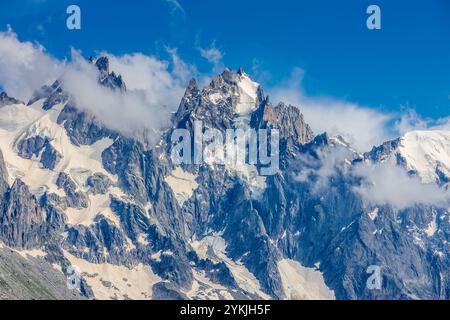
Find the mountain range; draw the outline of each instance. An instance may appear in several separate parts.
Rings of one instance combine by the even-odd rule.
[[[104,125],[100,119],[77,107],[76,98],[70,95],[59,80],[36,91],[27,103],[0,93],[0,299],[295,299],[450,299],[450,205],[449,201],[450,163],[450,131],[413,131],[361,154],[341,137],[312,131],[299,106],[272,103],[259,84],[241,69],[236,72],[226,69],[203,88],[191,79],[168,128],[155,138],[159,142],[151,146],[138,138],[125,135]],[[173,164],[171,134],[177,129],[193,130],[195,121],[223,132],[243,124],[255,129],[277,129],[279,133],[279,170],[275,175],[260,176],[258,164],[235,167],[205,163],[197,165]],[[107,56],[89,60],[97,68],[99,84],[111,90],[127,94],[126,82],[110,68]],[[373,289],[368,286],[371,265],[379,267],[381,287]],[[77,276],[75,290],[67,286]]]

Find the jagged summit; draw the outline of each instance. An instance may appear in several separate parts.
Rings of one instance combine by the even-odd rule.
[[[109,58],[105,56],[102,56],[96,60],[95,64],[99,71],[100,71],[104,72],[109,73]]]
[[[61,103],[68,102],[69,96],[63,89],[59,80],[55,80],[51,86],[46,85],[42,86],[39,90],[36,90],[31,98],[28,103],[28,105],[31,105],[38,101],[38,100],[45,99],[44,103],[42,107],[45,110],[49,110],[54,106]]]
[[[6,92],[1,92],[0,95],[0,107],[7,105],[15,104],[24,103],[19,100],[12,97],[9,97]]]
[[[99,81],[101,84],[113,90],[119,90],[125,93],[126,89],[125,81],[124,83],[121,75],[117,75],[114,71],[110,72],[110,67],[109,58],[106,56],[101,56],[96,60],[95,65],[100,72]]]
[[[313,137],[313,132],[305,122],[302,114],[299,109],[293,106],[280,103],[274,107],[264,93],[262,87],[240,68],[236,73],[229,68],[225,68],[223,72],[212,79],[209,85],[200,89],[194,79],[190,81],[188,85],[178,110],[174,116],[174,121],[178,127],[192,127],[192,122],[196,120],[202,120],[210,127],[221,129],[244,127],[250,127],[254,129],[265,128],[275,128],[280,130],[281,138],[299,143],[309,142]]]

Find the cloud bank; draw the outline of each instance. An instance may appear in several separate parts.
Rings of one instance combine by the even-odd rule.
[[[180,98],[183,94],[183,84],[171,75],[167,70],[167,65],[153,58],[138,54],[119,57],[111,57],[111,64],[123,73],[123,78],[127,86],[127,92],[113,91],[103,86],[98,84],[98,73],[96,67],[85,60],[77,51],[73,50],[71,63],[67,65],[60,79],[64,88],[75,100],[77,107],[92,114],[109,128],[116,130],[128,136],[144,138],[151,143],[157,142],[159,136],[158,131],[165,128],[169,123],[170,115],[176,108]]]
[[[127,93],[116,92],[102,86],[98,82],[98,73],[95,66],[91,64],[81,56],[80,52],[72,49],[72,56],[70,61],[61,61],[46,53],[42,46],[28,42],[21,42],[13,31],[0,32],[0,83],[8,94],[21,99],[27,101],[35,90],[45,84],[49,84],[59,78],[63,87],[75,100],[79,108],[92,114],[107,127],[118,131],[128,136],[145,136],[149,143],[159,139],[158,131],[165,128],[169,123],[171,113],[176,111],[189,79],[195,75],[196,69],[182,61],[178,56],[175,50],[170,51],[171,61],[165,61],[139,53],[117,56],[106,54],[110,61],[110,69],[122,75],[127,87]]]
[[[295,177],[297,181],[309,184],[313,193],[318,195],[330,189],[331,181],[339,177],[341,173],[355,181],[359,181],[352,190],[364,199],[363,200],[372,205],[389,205],[395,209],[400,210],[412,207],[416,205],[431,205],[447,209],[450,205],[450,189],[443,187],[439,187],[436,183],[425,184],[421,182],[420,177],[408,174],[407,170],[394,163],[383,163],[361,162],[354,165],[350,164],[355,155],[345,147],[336,146],[336,147],[321,149],[317,150],[318,159],[305,154],[298,155],[300,171]]]
[[[355,187],[355,191],[361,195],[365,200],[372,204],[386,205],[390,205],[397,209],[403,209],[417,205],[432,205],[447,208],[450,204],[450,191],[440,187],[435,184],[423,184],[418,176],[410,176],[405,169],[393,164],[384,163],[378,164],[373,164],[363,163],[355,167],[354,175],[363,179],[361,186]]]
[[[8,32],[0,32],[0,83],[8,94],[22,100],[27,100],[36,89],[55,80],[63,71],[65,62],[57,60],[47,53],[43,47],[38,44],[27,42],[20,42],[15,33],[8,27]]]
[[[301,84],[304,74],[303,70],[295,67],[289,79],[270,89],[269,91],[273,101],[283,101],[298,107],[305,114],[305,120],[313,129],[316,134],[326,132],[332,135],[341,135],[345,140],[353,145],[360,151],[366,151],[379,144],[393,137],[389,129],[389,124],[393,119],[393,115],[384,113],[370,108],[332,98],[324,97],[310,97],[305,94]]]
[[[347,172],[346,159],[354,159],[354,155],[348,148],[338,146],[331,148],[317,149],[317,158],[307,154],[300,154],[297,159],[300,165],[300,172],[294,177],[297,181],[310,184],[312,193],[319,194],[328,188],[331,180],[339,176],[339,172]]]
[[[450,130],[450,117],[435,119],[424,118],[417,114],[414,109],[405,109],[401,112],[390,113],[330,97],[319,97],[307,96],[302,87],[304,72],[301,68],[294,68],[289,78],[268,89],[272,101],[277,102],[282,101],[298,107],[305,114],[305,120],[312,128],[316,134],[326,132],[332,135],[340,135],[357,149],[362,152],[369,151],[373,146],[377,146],[388,140],[399,137],[410,131],[417,130]],[[260,72],[259,68],[255,68]]]

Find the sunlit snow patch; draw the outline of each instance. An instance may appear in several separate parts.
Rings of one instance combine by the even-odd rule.
[[[182,207],[185,202],[193,195],[193,193],[199,186],[195,180],[196,176],[190,173],[185,171],[182,168],[178,167],[168,176],[167,176],[165,180],[168,184],[172,190],[180,207]]]
[[[334,292],[327,287],[324,281],[322,273],[312,268],[303,267],[299,262],[288,259],[284,259],[278,262],[278,268],[281,278],[284,292],[287,299],[294,300],[334,300],[335,298]]]
[[[369,217],[371,220],[375,220],[377,218],[379,210],[379,208],[375,208],[374,210],[368,213]]]
[[[227,245],[225,240],[219,236],[208,236],[200,240],[195,240],[191,242],[191,244],[198,256],[203,259],[208,258],[216,262],[224,261],[240,288],[249,293],[254,294],[265,300],[271,299],[271,297],[262,291],[258,279],[240,262],[235,262],[226,255],[226,249]]]
[[[0,148],[3,154],[9,177],[9,183],[12,184],[15,179],[19,178],[25,182],[34,194],[41,194],[47,191],[59,194],[60,193],[55,184],[59,172],[66,172],[81,185],[86,181],[79,181],[94,173],[102,173],[107,176],[113,181],[117,181],[117,177],[111,175],[102,166],[101,153],[113,143],[112,139],[104,138],[91,145],[87,146],[76,146],[71,143],[64,127],[58,124],[56,120],[63,105],[58,105],[48,111],[41,110],[42,101],[31,106],[15,105],[3,107],[0,116]],[[26,159],[19,156],[15,144],[22,139],[32,137],[37,135],[48,138],[51,145],[62,157],[57,166],[52,170],[45,169],[37,159]],[[83,172],[83,176],[78,176],[79,172]]]
[[[246,115],[256,110],[257,106],[257,92],[259,84],[250,79],[248,75],[244,74],[239,76],[239,79],[237,83],[239,91],[239,100],[236,106],[235,112],[239,115]]]
[[[447,176],[450,177],[450,131],[413,131],[405,134],[401,139],[399,149],[401,155],[405,158],[408,169],[416,171],[424,183],[428,183],[435,182],[437,178],[436,169],[438,169]]]
[[[148,266],[140,264],[131,269],[126,267],[109,264],[96,264],[90,263],[82,259],[77,258],[64,250],[64,255],[70,262],[73,266],[77,268],[90,287],[91,287],[96,299],[102,300],[119,299],[148,300],[152,298],[152,289],[153,285],[161,281],[159,277],[153,273],[152,269]]]

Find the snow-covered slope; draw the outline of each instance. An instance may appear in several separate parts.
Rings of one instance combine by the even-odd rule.
[[[280,273],[285,294],[287,299],[294,300],[335,300],[334,292],[327,287],[324,281],[323,276],[320,271],[318,271],[312,268],[306,268],[296,261],[287,259],[284,259],[278,262],[278,268]]]
[[[9,174],[11,183],[18,177],[30,186],[33,192],[40,194],[49,190],[57,193],[56,186],[57,173],[66,171],[79,185],[83,185],[87,177],[98,171],[114,180],[118,179],[110,174],[101,165],[101,153],[113,143],[110,139],[104,139],[90,146],[76,146],[71,143],[64,127],[58,124],[56,120],[62,108],[61,104],[48,111],[42,109],[43,101],[39,101],[30,106],[21,104],[5,106],[0,113],[0,149],[2,150]],[[63,157],[54,170],[45,169],[38,159],[39,155],[30,159],[19,156],[17,146],[18,142],[38,136],[49,139],[51,146]]]
[[[238,103],[236,106],[236,113],[242,116],[247,115],[254,111],[258,107],[257,102],[257,91],[259,87],[259,84],[255,82],[245,73],[241,72],[242,73],[238,75],[238,79],[237,83],[239,91],[239,98]]]
[[[378,147],[376,147],[370,152],[365,154],[365,158],[380,162],[388,162],[403,166],[408,170],[417,174],[421,179],[423,183],[446,183],[450,178],[450,131],[412,131],[407,133],[403,136],[396,140],[389,141]]]
[[[416,171],[424,183],[434,182],[439,179],[438,172],[440,172],[450,179],[450,131],[413,131],[407,133],[400,139],[399,150],[400,155],[405,159],[408,169]]]

